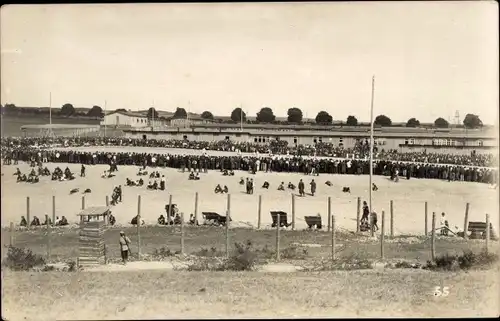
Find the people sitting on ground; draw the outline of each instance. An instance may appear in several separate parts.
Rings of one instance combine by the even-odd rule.
[[[284,182],[281,182],[277,189],[277,190],[282,191],[286,190],[285,189],[284,184]]]
[[[36,173],[34,168],[33,168],[30,173],[29,176],[36,176]]]
[[[166,225],[166,221],[164,215],[162,214],[158,217],[157,221],[159,225]]]
[[[22,175],[22,174],[19,168],[16,168],[16,172],[12,175],[17,176]]]
[[[377,191],[378,190],[378,186],[374,183],[372,183],[372,191]]]
[[[350,192],[350,187],[343,187],[342,191],[345,193],[350,193],[351,191]]]
[[[195,217],[194,214],[190,214],[189,224],[192,225],[199,225],[198,222]]]
[[[28,225],[28,223],[25,217],[23,216],[22,215],[21,220],[19,225],[22,227],[27,227]]]
[[[136,216],[132,218],[131,223],[133,225],[137,225],[138,223],[138,215],[136,215]],[[144,220],[141,220],[141,225],[144,225],[145,224]]]
[[[230,170],[229,172],[229,176],[234,176],[235,174],[233,170]]]
[[[290,182],[288,184],[288,189],[295,190],[296,188],[296,186]]]
[[[140,187],[144,185],[144,181],[141,177],[136,183],[136,185]]]
[[[148,175],[148,171],[146,171],[142,168],[139,168],[137,175],[139,176],[143,176]]]
[[[85,189],[83,193],[87,194],[85,193],[91,193],[91,189],[90,188],[86,188],[88,189]]]
[[[174,220],[174,225],[180,225],[181,223],[181,215],[180,217],[179,213],[176,213]]]
[[[201,179],[199,177],[199,173],[197,173],[195,174],[193,170],[189,175],[189,180],[197,180]]]
[[[18,176],[17,177],[17,182],[26,182],[27,180],[26,174],[22,174]]]
[[[136,182],[133,181],[128,178],[126,178],[126,186],[136,186]]]
[[[334,185],[329,181],[326,181],[325,183],[326,185],[331,187],[332,186]]]
[[[262,188],[269,189],[270,185],[269,182],[265,181],[262,186]]]
[[[46,167],[45,167],[42,172],[42,175],[40,176],[50,176],[51,174],[50,170]]]
[[[157,190],[158,188],[158,184],[156,180],[153,182],[150,181],[147,187],[148,189]]]
[[[224,169],[223,172],[223,176],[229,176],[229,171],[226,169]]]
[[[227,186],[225,184],[222,192],[223,193],[228,193],[229,191]]]
[[[243,177],[241,177],[239,183],[240,185],[244,185],[245,183],[245,181]]]
[[[27,180],[27,182],[32,183],[38,183],[39,181],[39,176],[37,175],[33,176],[29,176]]]
[[[159,172],[157,171],[153,171],[149,176],[150,179],[157,178],[161,177],[160,176]]]
[[[78,191],[79,193],[79,188],[75,188],[71,190],[70,191],[70,195],[73,194],[77,193]]]
[[[108,221],[111,226],[114,226],[116,222],[116,218],[111,214],[109,214]]]
[[[31,226],[40,226],[41,224],[39,218],[36,216],[35,215],[30,225]]]
[[[222,192],[222,188],[219,183],[218,185],[217,183],[217,185],[214,191],[216,193],[222,193],[223,191]]]

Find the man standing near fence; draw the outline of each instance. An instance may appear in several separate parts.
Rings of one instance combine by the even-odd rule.
[[[124,264],[126,264],[128,260],[128,256],[130,251],[129,244],[130,246],[131,240],[125,234],[122,230],[120,233],[120,237],[119,242],[121,250],[121,255],[123,263]]]

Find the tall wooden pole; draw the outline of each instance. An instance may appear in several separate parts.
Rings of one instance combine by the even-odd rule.
[[[431,257],[434,262],[435,259],[435,233],[436,215],[434,211],[432,214],[432,223],[431,240]]]
[[[357,208],[356,225],[356,232],[359,233],[360,231],[360,227],[361,203],[361,199],[359,196],[357,199]]]
[[[381,231],[380,249],[381,260],[382,259],[384,259],[384,247],[385,229],[385,212],[383,209],[382,214]]]
[[[30,198],[29,195],[26,199],[26,214],[27,224],[27,228],[29,229],[31,224],[30,215]]]
[[[195,222],[199,221],[198,220],[198,200],[199,196],[197,191],[195,194],[195,205],[194,214]]]
[[[295,230],[295,194],[292,194],[292,230]]]
[[[185,213],[181,212],[181,254],[184,254],[184,223],[184,214]]]
[[[332,229],[331,233],[332,241],[331,239],[332,245],[332,260],[335,260],[336,258],[335,251],[336,243],[336,239],[335,222],[335,217],[333,214],[331,218],[331,223]]]
[[[231,198],[229,193],[227,196],[227,203],[226,222],[225,226],[226,236],[226,256],[228,259],[229,255],[230,248],[229,239],[229,234],[230,216],[231,216],[230,211],[230,202]]]
[[[489,249],[490,235],[490,227],[489,214],[486,214],[486,243],[485,247],[486,246],[485,250],[487,254]]]
[[[428,203],[426,200],[425,205],[425,218],[424,235],[427,236],[428,236]]]
[[[262,195],[259,195],[258,204],[258,221],[257,228],[260,229],[261,227],[261,219],[262,203]]]
[[[330,230],[330,226],[332,221],[331,206],[331,197],[328,197],[327,209],[328,211],[328,225],[327,229],[329,233]]]
[[[54,194],[52,197],[52,224],[55,225],[56,221],[56,198]]]
[[[468,227],[468,223],[469,207],[469,203],[466,203],[466,207],[464,221],[464,238],[467,239],[468,239],[467,229]]]
[[[280,259],[280,215],[278,212],[277,216],[276,227],[276,261],[279,261]]]
[[[394,236],[394,215],[393,204],[393,200],[391,200],[390,203],[390,235],[392,239]]]
[[[137,233],[138,251],[138,256],[140,260],[141,254],[141,236],[140,232],[141,218],[141,195],[138,195],[137,212]]]
[[[375,80],[375,76],[373,76],[372,79],[371,103],[370,112],[370,143],[369,164],[370,166],[369,171],[369,207],[370,211],[373,211],[372,204],[372,187],[373,165],[373,155],[374,135],[373,133],[374,129],[373,116],[374,102]]]

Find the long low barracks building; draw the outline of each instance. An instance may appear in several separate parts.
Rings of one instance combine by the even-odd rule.
[[[265,144],[275,140],[287,141],[289,145],[313,145],[321,142],[351,148],[355,146],[356,142],[370,139],[370,127],[343,127],[308,125],[226,124],[196,124],[189,127],[174,127],[131,129],[124,129],[125,137],[144,139],[171,139],[193,141],[215,141],[228,140],[243,143]],[[376,127],[374,131],[374,142],[379,148],[398,150],[402,152],[420,151],[448,153],[468,154],[473,151],[480,153],[490,153],[496,151],[498,147],[498,132],[493,128],[474,129],[454,128],[441,129],[394,127]]]

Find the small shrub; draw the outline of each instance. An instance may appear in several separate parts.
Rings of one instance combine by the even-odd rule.
[[[75,261],[72,261],[68,262],[68,270],[69,272],[73,272],[77,270],[77,265]]]
[[[306,248],[300,248],[296,246],[286,247],[280,254],[280,257],[284,259],[296,259],[301,260],[305,259],[308,255],[308,252]]]
[[[225,270],[238,271],[245,271],[252,270],[255,266],[257,262],[257,255],[255,250],[253,250],[251,241],[249,239],[245,244],[235,243],[235,248],[231,256],[226,260],[225,265]]]
[[[170,250],[170,249],[166,247],[162,247],[159,249],[155,249],[153,252],[152,256],[155,258],[164,259],[162,258],[170,257],[175,255],[175,253]]]
[[[494,263],[498,261],[498,255],[495,253],[488,253],[484,250],[477,254],[469,250],[470,251],[465,251],[460,255],[454,255],[446,254],[436,257],[434,261],[427,261],[425,268],[432,270],[442,270],[451,271],[460,269],[464,270],[468,270],[474,268],[479,268],[488,267]]]
[[[31,269],[35,267],[45,266],[46,262],[42,256],[35,254],[29,249],[13,247],[14,246],[9,246],[7,255],[6,259],[2,263],[2,265],[7,268],[17,271],[26,271]]]
[[[221,257],[225,255],[221,252],[216,249],[218,248],[212,247],[210,249],[204,248],[202,248],[198,251],[193,253],[193,255],[203,257]]]

